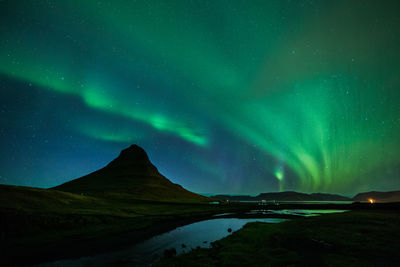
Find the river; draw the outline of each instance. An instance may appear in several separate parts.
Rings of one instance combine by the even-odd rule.
[[[194,223],[179,227],[171,231],[156,236],[136,245],[121,250],[77,259],[57,261],[39,265],[44,267],[65,266],[116,266],[149,266],[158,259],[163,256],[165,250],[170,249],[175,249],[178,255],[190,251],[192,248],[201,247],[207,248],[211,246],[211,242],[221,239],[238,230],[243,227],[246,223],[253,222],[278,223],[288,220],[281,218],[218,218],[228,215],[226,214],[214,215],[214,218]],[[270,216],[274,214],[280,214],[302,216],[315,216],[326,213],[332,213],[343,212],[346,210],[282,210],[278,211],[266,210],[254,210],[250,214],[264,214]]]

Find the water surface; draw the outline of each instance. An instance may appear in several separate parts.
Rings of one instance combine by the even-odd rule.
[[[235,215],[231,213],[215,214],[213,219],[206,220],[182,226],[168,232],[156,236],[136,245],[118,251],[81,258],[73,260],[65,260],[44,264],[41,266],[108,266],[112,265],[127,266],[149,266],[164,255],[164,250],[174,248],[178,254],[188,252],[192,249],[198,247],[207,248],[211,246],[211,242],[221,239],[242,228],[246,223],[251,222],[278,223],[288,220],[281,218],[218,218],[222,216]],[[273,210],[260,209],[249,212],[248,214],[260,215],[261,214],[270,217],[275,214],[284,215],[293,215],[306,217],[329,213],[345,212],[345,210],[301,210],[297,209],[289,210]]]
[[[218,218],[214,219],[202,221],[179,227],[169,232],[164,233],[149,239],[137,245],[118,251],[72,260],[66,260],[48,263],[41,266],[108,266],[112,265],[127,266],[151,266],[152,263],[161,257],[166,249],[175,248],[178,254],[190,251],[192,248],[201,247],[207,248],[210,247],[210,243],[223,238],[235,231],[240,230],[247,222],[254,222],[277,223],[285,221],[287,219],[275,218],[245,219],[230,218]],[[227,232],[230,228],[232,232]]]
[[[322,214],[336,213],[340,213],[348,211],[346,210],[326,209],[292,209],[274,210],[261,209],[257,210],[253,210],[247,213],[248,214],[252,214],[257,215],[255,214],[270,215],[276,214],[285,215],[294,215],[298,216],[307,217],[318,216]]]

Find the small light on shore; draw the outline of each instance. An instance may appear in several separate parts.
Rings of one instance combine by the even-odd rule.
[[[375,203],[375,200],[371,198],[368,199],[368,200],[371,204]]]

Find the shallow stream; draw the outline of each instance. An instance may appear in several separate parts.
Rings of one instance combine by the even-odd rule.
[[[218,218],[227,214],[214,215],[214,218],[182,226],[168,232],[156,236],[136,245],[118,251],[70,260],[64,260],[43,264],[40,266],[110,266],[114,265],[123,266],[149,266],[158,259],[163,256],[165,250],[170,249],[175,249],[178,254],[189,252],[192,248],[201,247],[207,248],[211,246],[211,242],[221,239],[238,230],[243,227],[246,223],[253,222],[278,223],[288,220],[281,218]],[[274,211],[270,210],[256,210],[249,212],[252,214],[264,214],[270,216],[273,214],[278,214],[302,216],[318,216],[319,214],[343,212],[345,210],[278,210]]]

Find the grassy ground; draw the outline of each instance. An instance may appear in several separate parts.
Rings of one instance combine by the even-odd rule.
[[[189,203],[175,203],[147,201],[128,199],[106,199],[75,194],[54,190],[0,185],[0,264],[11,264],[36,263],[63,258],[84,256],[120,248],[127,244],[131,245],[157,234],[170,230],[180,225],[207,218],[214,214],[240,210],[242,207]]]
[[[144,201],[127,198],[104,198],[43,189],[0,185],[0,265],[36,263],[65,258],[85,256],[119,249],[172,229],[178,226],[208,218],[216,213],[237,212],[260,207],[241,205],[217,205],[186,203],[176,203]],[[215,243],[212,250],[195,250],[190,254],[161,262],[160,266],[237,266],[250,265],[254,266],[311,265],[359,265],[384,264],[388,267],[393,259],[400,260],[396,254],[399,249],[400,234],[400,212],[372,210],[394,208],[386,204],[383,206],[357,205],[342,207],[327,205],[319,208],[366,209],[345,214],[329,215],[308,219],[297,219],[290,222],[276,225],[251,224],[228,238]],[[280,205],[272,208],[312,208],[305,205]]]
[[[364,266],[400,266],[400,210],[388,211],[365,210],[363,211],[355,211],[339,214],[330,214],[317,217],[298,219],[278,224],[250,223],[240,230],[221,240],[214,242],[211,249],[196,249],[187,254],[162,260],[154,265],[158,267],[163,266]]]

